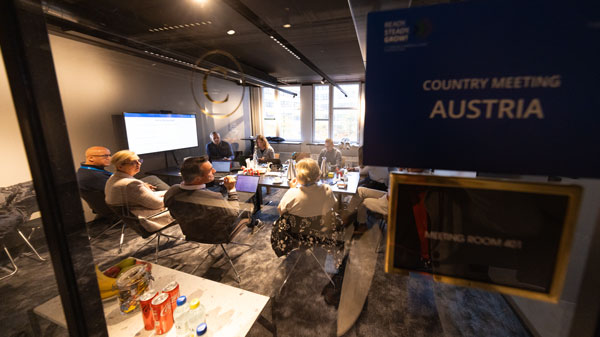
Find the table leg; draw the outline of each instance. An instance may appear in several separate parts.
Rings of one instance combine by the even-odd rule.
[[[33,333],[33,336],[41,336],[41,330],[37,316],[33,311],[33,309],[29,309],[27,312],[28,317],[31,329]]]
[[[271,332],[274,337],[277,337],[277,330],[275,324],[274,325],[271,321],[270,323],[262,314],[257,319],[259,324],[260,324],[269,331]]]
[[[262,201],[263,201],[262,194],[262,186],[260,185],[258,185],[257,191],[255,195],[255,212],[257,212],[261,209]]]

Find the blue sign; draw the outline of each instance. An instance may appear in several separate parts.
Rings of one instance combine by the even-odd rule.
[[[439,5],[368,14],[366,92],[365,141],[364,161],[368,165],[448,169],[488,172],[599,177],[600,170],[600,3],[596,1],[540,1],[488,0]]]

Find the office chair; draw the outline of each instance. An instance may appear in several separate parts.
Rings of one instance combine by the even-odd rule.
[[[82,198],[92,210],[96,214],[102,219],[106,219],[110,223],[109,227],[105,229],[99,234],[93,238],[89,237],[91,243],[110,230],[119,225],[121,225],[121,233],[118,253],[122,253],[122,247],[124,240],[124,232],[126,224],[114,212],[105,202],[105,195],[103,191],[80,190],[80,194]]]
[[[143,217],[138,216],[132,213],[128,205],[108,205],[120,218],[124,224],[130,228],[143,238],[146,239],[152,236],[152,239],[148,241],[133,254],[133,255],[155,239],[156,239],[155,255],[155,263],[158,263],[161,236],[177,240],[181,239],[180,238],[161,233],[165,230],[178,224],[177,221],[173,221],[161,228],[155,231],[149,231],[145,229],[141,223],[144,219],[151,220],[169,211],[165,210],[156,213],[149,216]]]
[[[234,202],[232,206],[229,202],[222,199],[202,198],[194,197],[193,190],[174,197],[174,201],[169,201],[168,206],[171,214],[178,222],[186,240],[204,244],[213,244],[215,248],[218,244],[221,247],[227,260],[231,266],[235,274],[237,283],[241,283],[241,278],[228,252],[224,246],[228,244],[234,244],[241,245],[253,248],[253,246],[245,243],[234,242],[233,240],[247,224],[251,216],[251,210],[247,209],[243,209],[245,205],[251,208],[251,204]],[[191,273],[193,274],[199,267],[201,264],[200,262]],[[234,207],[236,203],[241,206],[242,209]]]
[[[346,253],[346,242],[348,242],[353,230],[346,231],[339,216],[333,211],[323,216],[307,217],[303,217],[286,213],[281,215],[272,228],[271,245],[277,256],[289,255],[292,251],[299,250],[303,250],[313,257],[331,284],[335,287],[335,283],[329,275],[325,268],[314,254],[314,249],[323,249],[334,256],[338,266],[340,265]],[[300,255],[286,276],[279,289],[279,294],[286,283],[303,255]]]

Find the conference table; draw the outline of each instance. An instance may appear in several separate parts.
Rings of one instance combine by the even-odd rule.
[[[342,199],[344,195],[352,195],[356,194],[360,177],[359,172],[347,172],[347,188],[339,188],[335,182],[335,178],[326,178],[321,180],[320,184],[329,184],[336,197],[338,200],[340,207],[342,203]],[[260,206],[262,204],[262,192],[260,187],[279,188],[286,189],[290,188],[287,178],[287,171],[282,171],[280,172],[269,172],[261,176],[259,182],[259,187],[257,193],[257,198]],[[281,181],[281,183],[276,183],[276,181]]]
[[[201,304],[205,307],[206,313],[207,332],[204,336],[245,336],[256,320],[263,321],[259,316],[269,300],[269,297],[261,295],[168,268],[152,263],[153,288],[159,290],[172,281],[178,281],[180,288],[180,294],[188,296],[188,299],[199,298]],[[121,314],[119,307],[118,298],[103,299],[103,307],[109,336],[117,337],[144,336],[155,336],[154,331],[145,331],[141,312],[139,308],[128,314]],[[60,298],[57,296],[33,309],[33,313],[62,327],[67,328],[66,321]],[[174,326],[167,334],[161,336],[176,337],[176,332]]]

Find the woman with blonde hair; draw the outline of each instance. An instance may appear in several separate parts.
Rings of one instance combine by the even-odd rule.
[[[267,140],[263,135],[257,135],[256,138],[256,146],[255,153],[254,153],[259,162],[263,163],[268,161],[274,158],[274,150],[270,145]]]
[[[155,231],[169,224],[173,220],[168,211],[150,219],[143,218],[156,214],[165,209],[163,199],[164,192],[155,192],[150,188],[153,186],[133,177],[140,172],[142,161],[134,152],[127,150],[123,150],[116,153],[112,156],[111,162],[117,170],[108,180],[105,186],[105,201],[110,206],[125,206],[135,215],[142,217],[141,225],[148,231]]]
[[[290,188],[281,199],[278,208],[280,214],[287,213],[303,217],[310,217],[324,215],[330,212],[336,206],[336,199],[331,188],[328,184],[318,184],[321,174],[320,170],[316,161],[310,158],[306,158],[299,161],[296,166],[297,177],[290,182]]]

